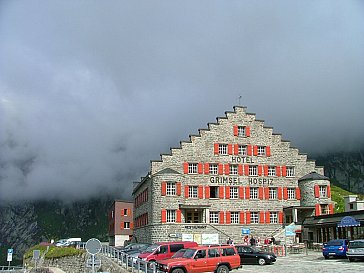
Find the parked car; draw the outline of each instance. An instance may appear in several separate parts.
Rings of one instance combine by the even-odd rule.
[[[330,257],[340,257],[345,258],[346,256],[347,251],[348,247],[348,240],[346,239],[333,239],[335,240],[331,240],[328,242],[323,244],[322,253],[325,258],[326,259],[328,259]]]
[[[346,255],[350,262],[354,261],[355,260],[364,260],[364,240],[362,239],[360,240],[356,240],[350,241]]]
[[[236,269],[240,267],[240,259],[235,247],[233,246],[228,245],[224,246],[199,246],[186,249],[175,254],[173,258],[157,261],[157,270],[160,271],[170,273],[197,273],[206,272],[227,273],[233,269]],[[183,253],[182,257],[179,256]]]
[[[127,253],[131,251],[138,250],[146,245],[145,243],[131,243],[124,247],[115,247],[119,250],[124,253]],[[150,245],[149,243],[148,245]]]
[[[275,262],[277,257],[274,253],[263,251],[257,248],[252,246],[242,245],[237,245],[235,246],[240,257],[240,263],[243,264],[258,264],[260,265],[271,264]]]
[[[144,252],[139,254],[138,257],[139,258],[145,261],[155,262],[157,260],[165,259],[170,258],[179,250],[184,248],[188,248],[197,246],[199,245],[195,242],[187,241],[179,241],[175,242],[159,242],[152,245],[147,248]]]

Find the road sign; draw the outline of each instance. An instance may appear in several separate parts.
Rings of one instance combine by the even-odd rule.
[[[88,258],[86,262],[86,267],[92,267],[94,269],[99,269],[101,266],[101,260],[98,259],[97,260],[93,254],[92,256],[89,260]]]
[[[94,255],[100,252],[100,251],[102,247],[101,243],[98,239],[94,238],[90,238],[86,243],[86,246],[85,246],[88,253]]]
[[[7,254],[7,261],[10,262],[12,261],[13,249],[8,249]]]
[[[242,233],[243,235],[247,235],[250,234],[250,228],[242,228]]]
[[[38,260],[40,257],[40,250],[33,250],[33,258],[34,260]]]

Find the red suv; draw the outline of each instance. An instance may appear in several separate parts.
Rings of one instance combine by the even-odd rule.
[[[228,273],[231,269],[236,269],[240,267],[240,258],[234,246],[199,246],[181,250],[175,254],[174,258],[157,261],[157,267],[158,271],[170,273],[196,273],[205,272]]]

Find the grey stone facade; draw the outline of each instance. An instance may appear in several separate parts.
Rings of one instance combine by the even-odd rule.
[[[161,154],[161,160],[151,162],[151,168],[147,176],[142,179],[135,187],[133,193],[134,201],[143,191],[147,190],[147,200],[135,203],[134,219],[141,215],[147,215],[147,223],[139,224],[137,220],[134,227],[134,237],[139,242],[173,241],[181,239],[181,234],[189,234],[198,240],[202,234],[218,234],[220,244],[226,241],[229,236],[236,242],[243,242],[242,228],[248,228],[255,237],[264,237],[273,235],[282,228],[283,220],[281,219],[284,207],[304,206],[313,206],[317,203],[332,203],[330,198],[320,199],[315,197],[313,188],[316,183],[323,183],[328,186],[330,181],[304,181],[301,185],[298,180],[302,177],[313,172],[323,175],[323,168],[315,166],[315,162],[307,159],[307,155],[299,153],[298,149],[291,146],[289,141],[282,140],[281,134],[274,134],[272,127],[265,127],[263,121],[255,119],[255,114],[246,113],[246,107],[234,107],[234,112],[226,112],[226,116],[217,118],[217,123],[208,123],[208,129],[199,129],[199,135],[191,135],[189,141],[182,141],[179,148],[171,148],[170,154]],[[262,155],[257,155],[255,150],[249,155],[236,155],[237,145],[258,146],[264,147],[265,151]],[[211,164],[222,164],[224,169],[223,174],[212,174],[206,171]],[[169,223],[164,219],[166,210],[177,211],[175,222]],[[167,182],[177,184],[174,194],[162,193]],[[246,136],[236,136],[234,129],[237,125],[244,128],[251,133]],[[198,164],[198,172],[193,174],[185,172],[187,164]],[[229,151],[225,154],[216,153],[217,144],[227,145]],[[187,187],[197,187],[198,197],[188,197]],[[258,171],[257,175],[249,175],[246,170],[250,166],[257,166]],[[219,218],[218,223],[210,223],[210,216],[211,212],[218,213]],[[225,173],[231,164],[238,168],[238,174]],[[259,193],[259,198],[251,199],[249,192],[255,187]],[[267,166],[278,168],[275,175],[268,175],[266,171]],[[238,198],[233,198],[227,193],[234,189],[238,189]],[[239,213],[238,223],[232,223],[231,217],[232,213]],[[256,212],[259,216],[259,223],[252,223],[251,216]],[[287,199],[287,188],[300,190],[292,195]],[[212,198],[210,190],[222,190],[216,198]],[[276,189],[276,196],[272,199],[268,194],[270,188]],[[288,166],[295,171],[290,175],[283,175]],[[270,219],[274,213],[279,218],[275,221]]]

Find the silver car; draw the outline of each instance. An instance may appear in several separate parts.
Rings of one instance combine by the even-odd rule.
[[[346,255],[350,262],[354,261],[355,260],[364,260],[364,239],[360,239],[362,240],[356,240],[350,241]]]

